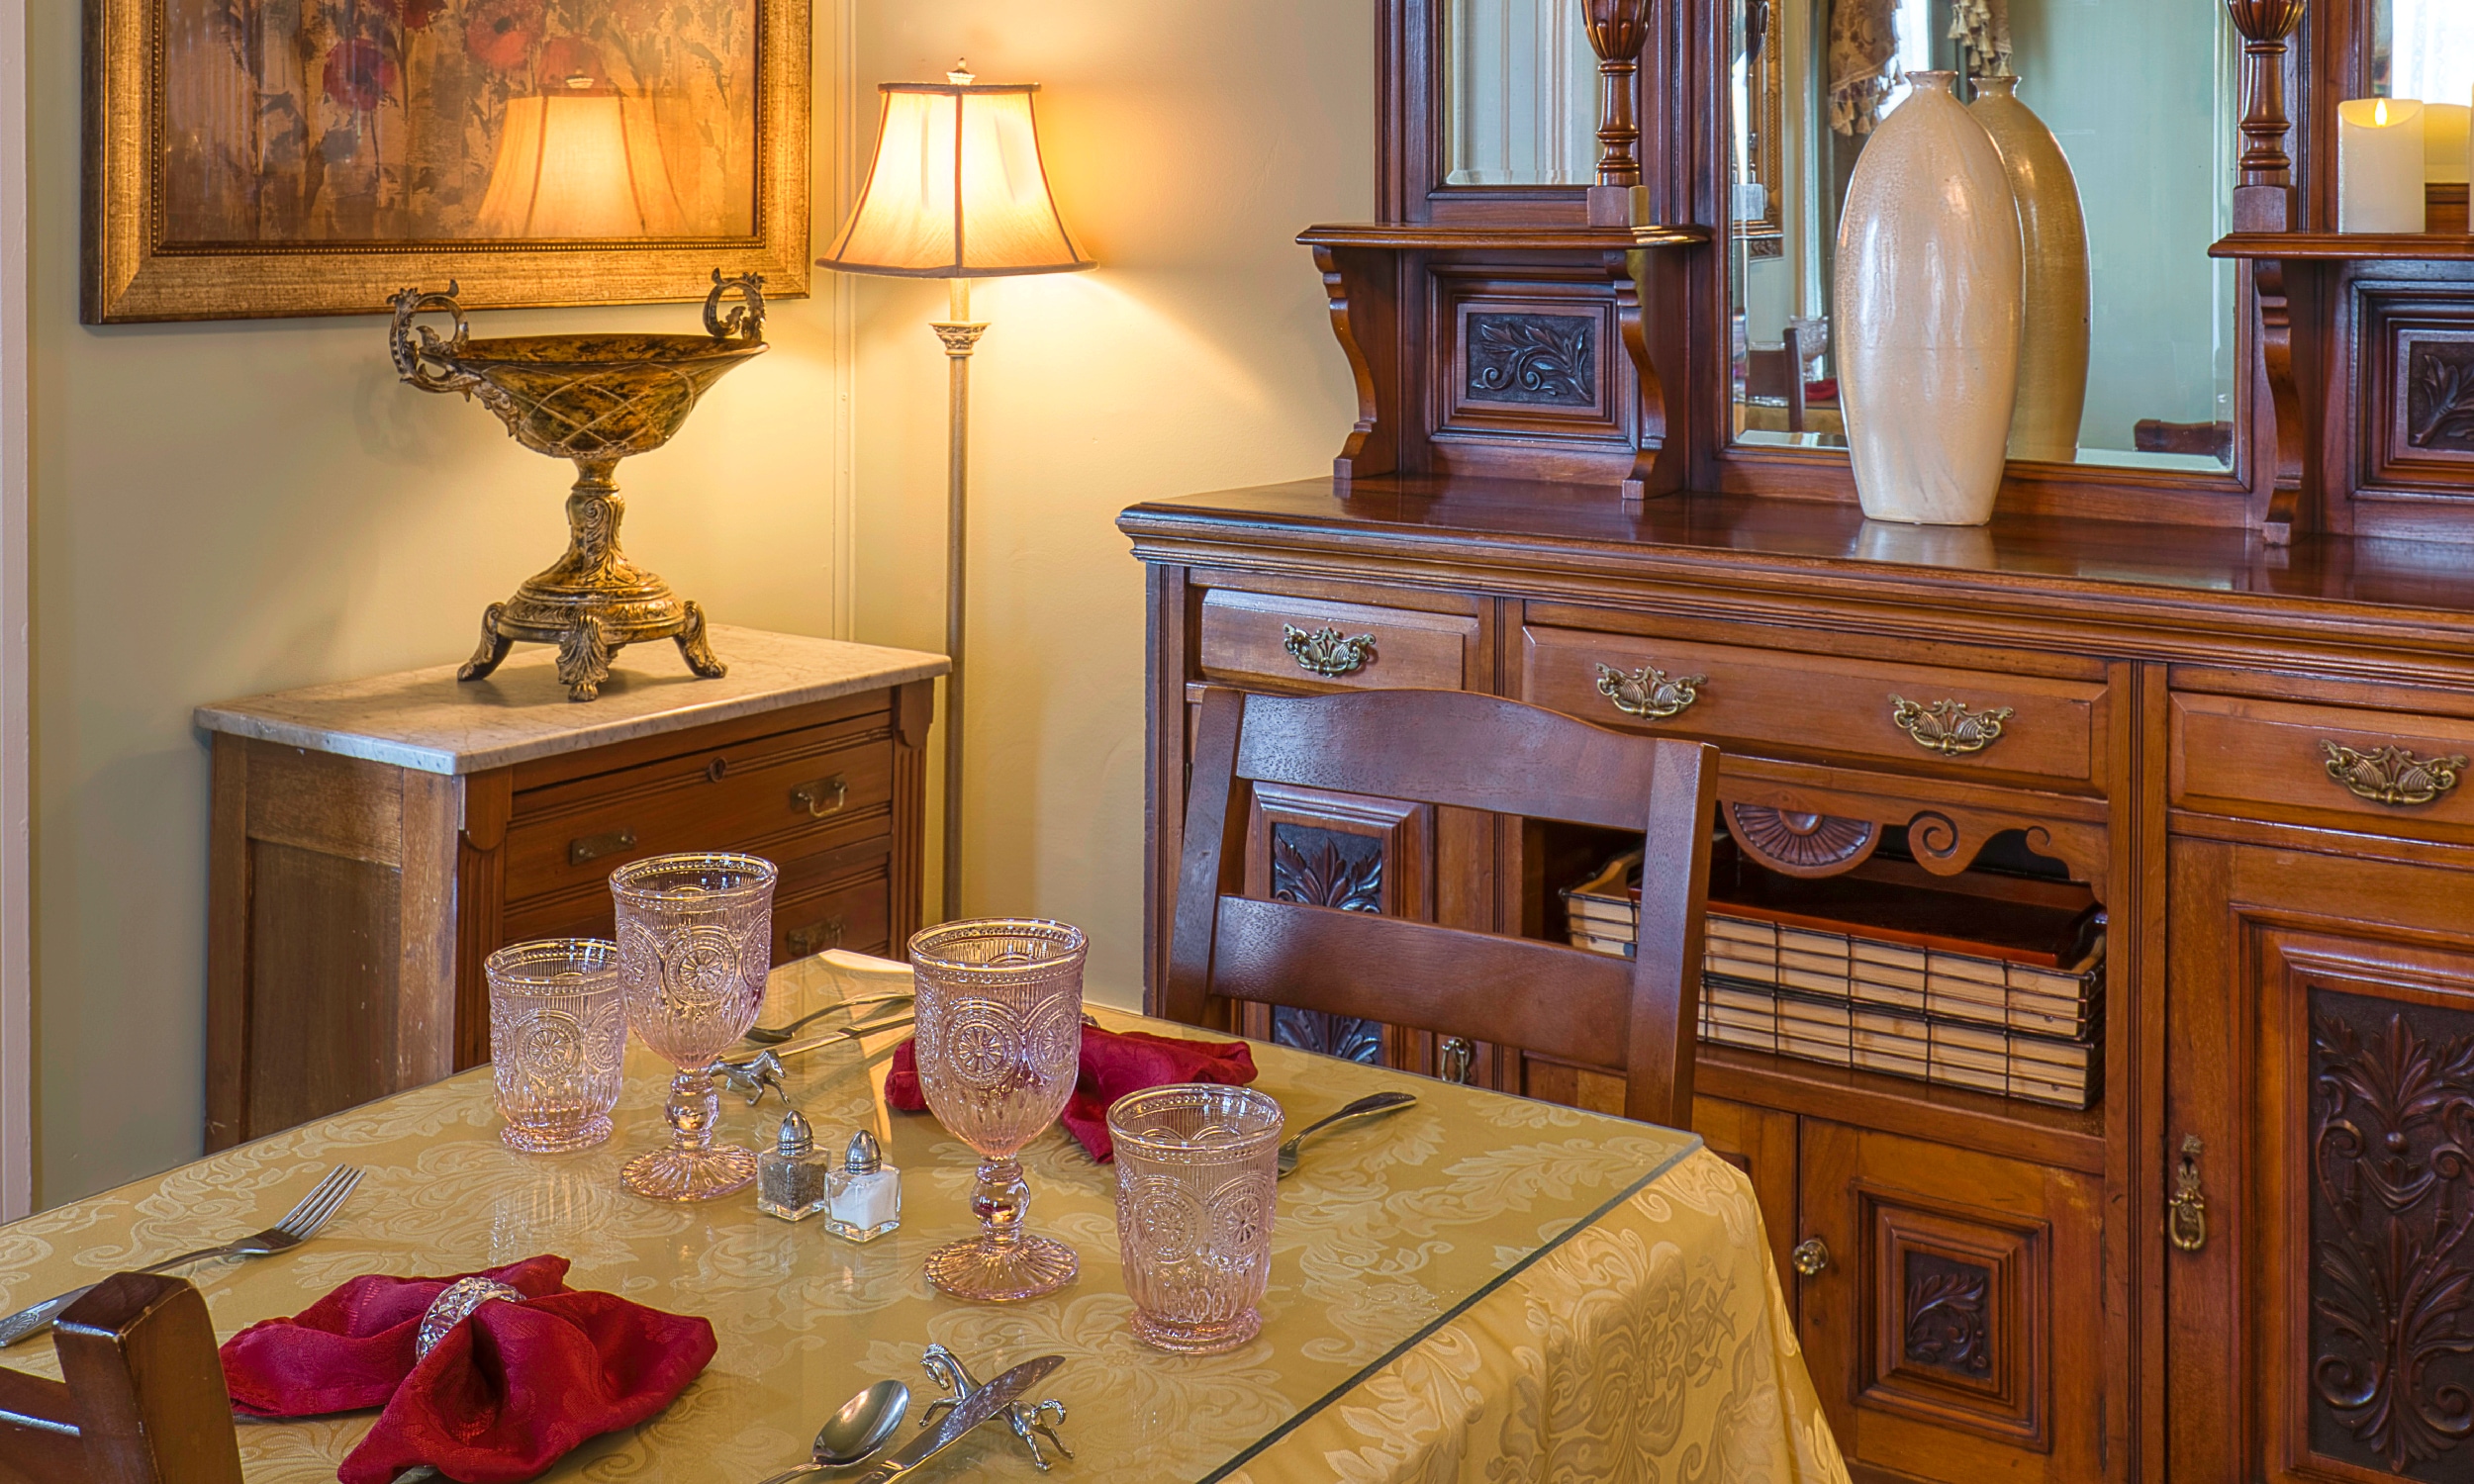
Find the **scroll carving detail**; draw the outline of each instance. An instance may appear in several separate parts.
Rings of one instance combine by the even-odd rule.
[[[2417,340],[2410,346],[2406,393],[2408,442],[2415,448],[2474,454],[2474,343]]]
[[[1596,404],[1596,321],[1584,317],[1518,314],[1473,313],[1468,318],[1465,397],[1490,402],[1588,408]]]
[[[1993,1366],[1988,1338],[1988,1311],[1991,1276],[1989,1268],[1912,1250],[1905,1256],[1904,1340],[1902,1353],[1906,1359],[1977,1378],[1990,1375]]]
[[[1738,847],[1768,868],[1793,876],[1819,877],[1842,873],[1865,861],[1879,843],[1880,829],[1876,822],[1732,801],[1726,805],[1727,825]]]
[[[2474,1434],[2474,1015],[2326,991],[2311,993],[2312,1151],[2311,1429],[2314,1448],[2358,1464],[2418,1478],[2442,1476],[2417,1467],[2451,1454]]]

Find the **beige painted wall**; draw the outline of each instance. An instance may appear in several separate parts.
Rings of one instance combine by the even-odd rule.
[[[32,16],[29,111],[33,147],[39,1203],[57,1203],[194,1156],[201,1117],[208,754],[188,715],[203,700],[462,657],[483,606],[556,552],[560,468],[515,447],[481,409],[398,386],[375,318],[95,329],[76,324],[78,51],[76,7],[48,4]],[[1044,81],[1043,124],[1059,198],[1100,270],[984,288],[978,308],[994,325],[978,359],[968,908],[1052,913],[1093,931],[1093,993],[1131,1004],[1140,986],[1143,652],[1140,573],[1110,521],[1134,501],[1323,472],[1351,414],[1350,387],[1297,228],[1373,210],[1374,0],[858,0],[857,66],[864,81],[936,76],[962,52],[985,78]],[[828,634],[844,598],[863,640],[942,647],[944,360],[924,323],[942,312],[941,288],[856,280],[856,591],[833,592],[831,298],[779,306],[769,325],[775,351],[722,383],[669,448],[622,467],[629,549],[726,621]],[[489,316],[483,331],[680,324],[688,309]],[[819,109],[818,201],[831,203],[831,109]],[[831,36],[818,35],[818,91],[830,84]],[[862,104],[858,158],[872,143],[874,110]]]
[[[195,1157],[201,1142],[208,751],[188,718],[199,701],[464,657],[474,643],[480,609],[559,552],[568,468],[521,449],[477,404],[420,394],[396,382],[379,318],[91,328],[77,325],[79,6],[31,6],[34,525],[39,1202],[52,1204]],[[723,621],[823,635],[836,620],[831,565],[834,380],[829,297],[779,306],[768,323],[774,350],[719,384],[671,446],[622,466],[629,549]],[[608,325],[693,329],[694,306],[482,316],[480,333]],[[819,83],[830,80],[831,35],[818,36]],[[819,195],[829,203],[831,151],[819,149]],[[647,651],[646,665],[678,664],[668,645]]]
[[[1316,273],[1293,234],[1312,222],[1367,219],[1374,212],[1375,12],[1373,0],[947,0],[934,6],[866,0],[858,43],[862,82],[935,78],[961,54],[984,81],[1039,81],[1043,146],[1060,203],[1097,271],[997,282],[977,290],[974,316],[992,323],[975,362],[965,909],[1053,915],[1085,927],[1094,939],[1088,985],[1094,998],[1133,1005],[1141,993],[1144,647],[1142,572],[1111,522],[1120,509],[1144,500],[1326,473],[1355,408]],[[942,648],[945,359],[925,324],[944,315],[943,287],[864,280],[858,298],[859,543],[857,636],[881,642]]]

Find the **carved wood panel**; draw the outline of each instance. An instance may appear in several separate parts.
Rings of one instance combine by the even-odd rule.
[[[2099,1247],[2101,1182],[2089,1176],[1807,1117],[1799,1124],[1799,1236],[1821,1240],[1831,1258],[1820,1274],[1796,1280],[1807,1359],[1837,1438],[1859,1478],[1871,1471],[1942,1482],[2001,1478],[2062,1484],[2119,1475],[2101,1462],[2103,1339]]]
[[[2317,987],[2309,993],[2311,1103],[2309,1133],[2312,1176],[2309,1432],[2315,1452],[2421,1479],[2465,1476],[2474,1463],[2474,1011],[2411,1005]]]
[[[2420,286],[2408,293],[2356,286],[2355,307],[2362,326],[2359,440],[2353,470],[2359,485],[2344,527],[2363,532],[2379,529],[2381,518],[2412,518],[2431,510],[2431,503],[2474,500],[2474,296]]]
[[[2474,1476],[2474,952],[2427,934],[2362,922],[2331,926],[2245,910],[2237,992],[2256,1002],[2253,1147],[2244,1162],[2256,1172],[2256,1256],[2240,1263],[2253,1276],[2266,1474],[2269,1479],[2459,1480]],[[2238,1198],[2219,1161],[2216,1194]]]
[[[1437,355],[1429,423],[1439,439],[1495,435],[1548,436],[1612,446],[1632,439],[1633,371],[1623,353],[1614,297],[1603,276],[1567,270],[1437,265],[1432,271],[1435,328],[1448,342]]]
[[[1433,810],[1427,805],[1268,784],[1256,785],[1248,831],[1246,894],[1353,911],[1433,918]],[[1240,1028],[1249,1036],[1354,1061],[1420,1067],[1428,1051],[1419,1036],[1370,1020],[1266,1004],[1245,1005]]]

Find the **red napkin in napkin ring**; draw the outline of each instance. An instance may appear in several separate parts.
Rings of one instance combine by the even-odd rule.
[[[1111,1032],[1086,1023],[1083,1032],[1079,1081],[1059,1121],[1098,1163],[1112,1162],[1113,1148],[1104,1117],[1108,1106],[1128,1093],[1158,1086],[1192,1082],[1248,1084],[1258,1075],[1248,1045],[1242,1041],[1222,1043],[1185,1040],[1142,1032]],[[897,1050],[885,1084],[888,1106],[902,1111],[921,1111],[927,1107],[916,1072],[915,1042],[905,1041]]]
[[[642,1423],[666,1407],[710,1362],[717,1346],[709,1321],[649,1309],[614,1294],[566,1288],[566,1258],[542,1254],[509,1266],[445,1278],[357,1277],[342,1284],[297,1316],[255,1324],[226,1343],[221,1353],[236,1411],[259,1417],[296,1417],[382,1407],[375,1426],[337,1471],[341,1484],[385,1484],[406,1469],[427,1463],[460,1484],[513,1484],[533,1478],[590,1437]]]

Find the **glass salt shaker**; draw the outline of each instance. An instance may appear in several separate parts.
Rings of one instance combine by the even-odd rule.
[[[853,1134],[844,1158],[844,1169],[830,1178],[830,1193],[825,1230],[853,1242],[867,1242],[896,1230],[900,1223],[901,1192],[899,1168],[884,1163],[878,1140],[864,1128]]]
[[[835,1182],[830,1152],[816,1152],[810,1125],[795,1107],[786,1112],[780,1124],[775,1147],[758,1157],[758,1209],[769,1215],[794,1222],[827,1211]]]

